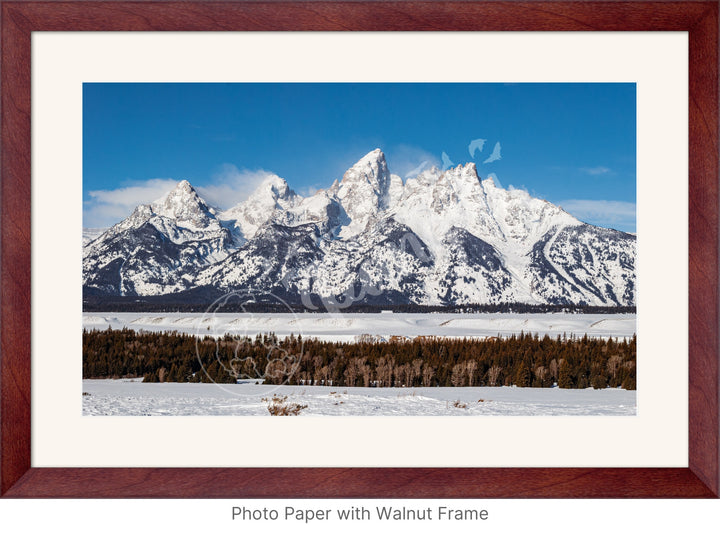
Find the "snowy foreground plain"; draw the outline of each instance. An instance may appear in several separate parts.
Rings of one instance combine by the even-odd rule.
[[[582,390],[551,388],[482,387],[442,387],[392,388],[273,386],[250,383],[233,385],[161,383],[142,383],[140,379],[133,380],[83,380],[83,415],[158,416],[162,415],[197,416],[217,415],[228,416],[269,416],[267,398],[288,396],[286,402],[307,405],[298,416],[555,416],[634,416],[636,412],[636,392],[618,389]]]
[[[253,337],[257,334],[273,332],[280,337],[299,334],[321,340],[351,342],[359,335],[370,334],[386,338],[393,336],[485,337],[518,335],[521,331],[554,337],[562,334],[603,338],[614,337],[631,337],[636,331],[636,314],[443,314],[423,313],[419,314],[391,313],[368,314],[276,313],[217,313],[213,314],[191,313],[83,313],[83,327],[90,330],[120,329],[124,327],[132,329],[158,332],[173,331],[190,334],[221,336],[227,333]]]

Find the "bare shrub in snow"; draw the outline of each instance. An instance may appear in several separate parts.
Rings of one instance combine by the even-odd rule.
[[[285,416],[292,415],[296,416],[304,409],[308,407],[307,405],[301,405],[297,403],[291,403],[287,402],[287,396],[283,396],[273,395],[272,399],[262,398],[262,401],[268,403],[267,408],[271,415],[276,416]]]

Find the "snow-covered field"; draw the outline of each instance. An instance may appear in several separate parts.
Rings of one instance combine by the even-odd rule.
[[[479,387],[392,388],[272,386],[249,383],[232,385],[163,383],[142,383],[141,379],[127,380],[83,380],[83,415],[208,415],[269,416],[267,398],[287,396],[286,404],[307,405],[298,416],[346,416],[351,415],[374,416],[434,416],[541,416],[564,415],[584,416],[609,415],[636,415],[636,392],[617,389],[592,390],[570,390],[555,388]]]
[[[423,313],[419,314],[393,313],[366,314],[276,313],[217,313],[213,314],[191,313],[83,313],[83,326],[88,329],[127,328],[150,331],[176,331],[191,334],[222,336],[226,333],[253,336],[258,333],[272,332],[281,337],[292,334],[332,341],[354,341],[358,335],[369,334],[385,338],[392,336],[488,337],[518,334],[522,331],[555,337],[561,334],[597,337],[630,337],[636,333],[636,314],[630,314],[445,314]]]

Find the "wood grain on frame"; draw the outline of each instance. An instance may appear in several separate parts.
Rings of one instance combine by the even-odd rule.
[[[1,99],[0,272],[0,495],[11,497],[402,497],[414,498],[475,497],[715,497],[719,496],[718,323],[718,2],[269,2],[1,2],[2,6]],[[689,109],[689,300],[689,468],[470,468],[30,468],[30,34],[34,31],[228,31],[232,30],[381,31],[688,31],[690,52]]]

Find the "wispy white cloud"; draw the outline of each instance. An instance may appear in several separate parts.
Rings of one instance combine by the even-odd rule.
[[[152,202],[160,198],[175,187],[179,181],[173,179],[161,178],[157,178],[114,189],[88,191],[90,199],[84,202],[83,225],[87,228],[101,228],[110,226],[130,215],[136,206]]]
[[[315,183],[317,184],[308,185],[294,191],[303,197],[309,197],[315,195],[320,189],[324,189],[322,185]]]
[[[611,173],[611,169],[607,167],[601,166],[586,168],[581,168],[581,171],[587,174],[595,176],[600,175]]]
[[[252,170],[240,169],[232,164],[223,164],[219,172],[212,176],[211,185],[196,187],[199,194],[208,204],[222,210],[226,210],[247,199],[266,178],[275,174],[264,170]]]
[[[582,221],[604,227],[613,228],[629,232],[635,232],[636,226],[636,204],[631,202],[621,201],[593,200],[586,200],[572,199],[557,203],[565,210]]]
[[[84,228],[101,228],[111,226],[128,217],[138,205],[151,203],[161,198],[178,185],[178,180],[166,178],[157,178],[114,189],[88,191],[89,200],[84,202],[83,224]],[[260,183],[273,173],[262,170],[251,171],[238,169],[234,164],[224,164],[212,178],[210,185],[202,186],[193,185],[203,199],[211,206],[225,210],[243,201],[252,194]]]
[[[110,190],[97,190],[89,191],[88,195],[95,201],[102,204],[122,205],[127,206],[151,202],[158,199],[178,185],[178,180],[157,178],[133,185]]]
[[[417,167],[411,170],[405,174],[405,179],[413,178],[423,172],[423,171],[432,167],[429,161],[425,160],[420,163]]]
[[[523,185],[519,186],[514,186],[513,184],[509,184],[507,189],[509,190],[507,191],[521,191],[529,195],[530,195],[530,193],[527,187]]]
[[[402,144],[397,146],[389,148],[386,153],[388,166],[391,172],[406,179],[413,178],[419,174],[424,170],[433,167],[441,167],[441,163],[438,156],[421,148],[405,144]]]

